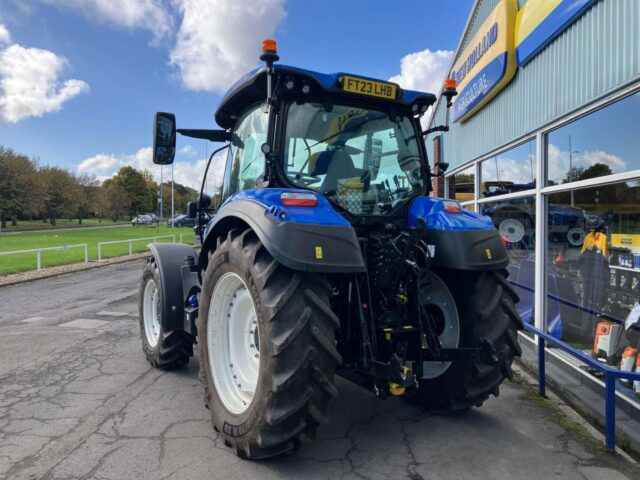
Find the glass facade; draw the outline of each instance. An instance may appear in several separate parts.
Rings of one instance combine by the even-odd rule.
[[[525,322],[531,323],[603,362],[620,368],[640,370],[640,196],[640,114],[640,91],[598,109],[592,109],[576,120],[553,129],[539,132],[530,140],[498,153],[480,158],[449,179],[449,196],[465,202],[465,206],[491,217],[510,255],[509,278],[521,298],[516,308]],[[617,391],[640,404],[640,383],[623,383],[617,386]],[[536,285],[544,285],[544,293],[540,293],[544,315],[536,318]],[[536,281],[536,262],[543,262],[544,278]],[[537,172],[546,172],[546,182],[536,182]],[[544,213],[543,219],[536,219],[537,212]],[[537,150],[537,141],[545,147]],[[481,173],[476,183],[475,172]],[[583,369],[587,375],[596,373]],[[544,207],[537,209],[537,201]]]
[[[494,156],[481,163],[481,169],[482,187],[480,193],[481,198],[531,189],[535,188],[535,166],[536,144],[534,139],[523,144]]]
[[[535,261],[535,196],[527,196],[518,198],[478,204],[480,213],[491,217],[495,226],[499,231],[510,258],[510,263],[508,267],[510,281],[515,287],[520,299],[516,308],[522,319],[528,323],[533,323],[534,307]]]
[[[449,193],[449,198],[455,199],[461,202],[464,202],[474,200],[475,167],[473,166],[466,169],[447,178]]]
[[[548,185],[553,185],[606,176],[615,173],[621,173],[640,169],[640,105],[640,92],[639,92],[555,130],[547,134]]]

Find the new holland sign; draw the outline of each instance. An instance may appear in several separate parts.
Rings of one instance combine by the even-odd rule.
[[[459,94],[456,98],[452,108],[452,121],[464,120],[472,115],[496,95],[512,78],[516,70],[514,39],[515,21],[518,7],[517,0],[502,0],[487,18],[467,46],[452,69],[450,77],[457,80]]]
[[[592,5],[598,0],[529,0],[518,13],[516,23],[516,48],[518,65],[524,65],[565,30]]]
[[[528,0],[518,12],[518,0],[501,0],[485,20],[458,59],[451,71],[450,77],[457,80],[459,94],[452,107],[452,121],[465,121],[478,111],[506,86],[516,73],[517,65],[521,66],[527,63],[563,32],[598,0]]]

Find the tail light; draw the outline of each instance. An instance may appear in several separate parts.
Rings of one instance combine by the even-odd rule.
[[[455,201],[443,201],[444,209],[447,213],[461,213],[462,208],[461,207],[459,203]]]
[[[285,192],[281,193],[281,201],[284,206],[309,207],[316,207],[318,204],[318,200],[316,195],[311,193]]]

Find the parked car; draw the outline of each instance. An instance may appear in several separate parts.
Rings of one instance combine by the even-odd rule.
[[[149,215],[150,214],[141,214],[143,215],[138,215],[133,218],[131,222],[133,226],[150,225],[156,224],[159,222],[158,221],[157,217]]]
[[[194,227],[196,223],[196,218],[191,218],[184,214],[178,214],[173,218],[167,220],[167,226],[184,227]]]

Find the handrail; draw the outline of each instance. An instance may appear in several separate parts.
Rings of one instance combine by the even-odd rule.
[[[129,239],[110,241],[102,242],[98,242],[97,246],[98,250],[98,261],[101,261],[101,248],[103,245],[125,243],[129,243],[129,255],[133,255],[132,243],[138,241],[151,240],[156,241],[161,238],[172,238],[172,243],[176,243],[176,237],[175,233],[170,235],[164,235],[149,237]]]
[[[36,259],[37,271],[41,271],[41,252],[45,251],[60,250],[67,250],[75,248],[84,248],[85,253],[84,257],[85,257],[84,263],[88,263],[88,244],[76,244],[74,245],[65,245],[22,250],[11,251],[5,252],[0,252],[0,255],[25,254],[23,253],[36,253]]]
[[[605,445],[608,450],[615,451],[615,402],[616,398],[615,383],[616,379],[627,379],[636,381],[640,381],[640,372],[622,371],[602,363],[581,351],[558,339],[547,333],[540,330],[532,325],[525,323],[524,326],[525,330],[534,334],[538,337],[538,362],[539,384],[539,393],[542,397],[546,396],[545,349],[545,341],[559,348],[588,365],[604,373],[605,389]]]

